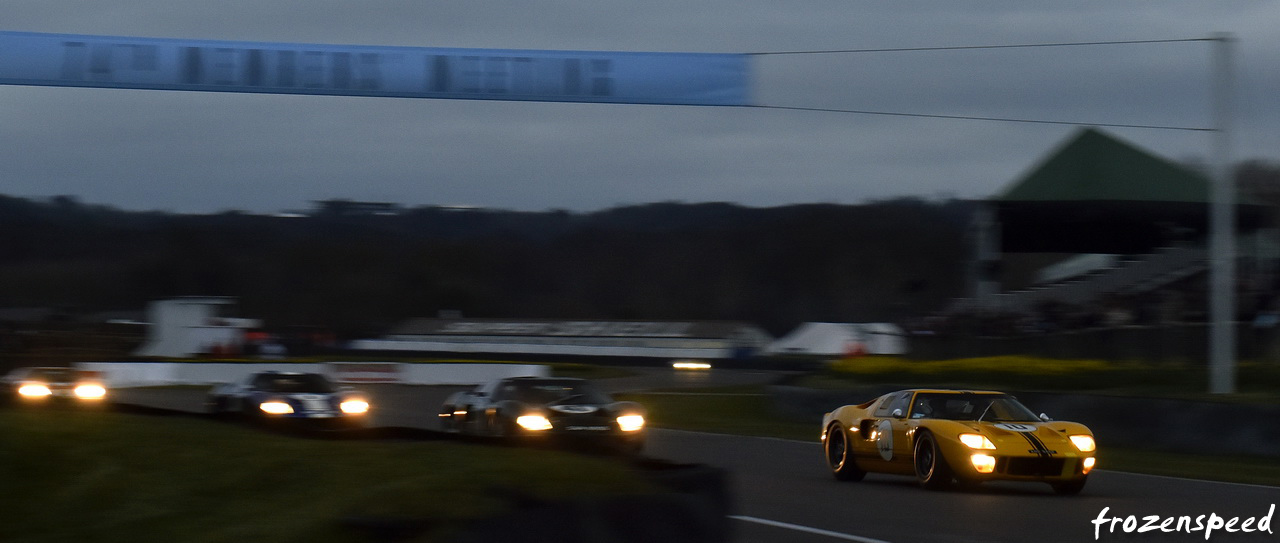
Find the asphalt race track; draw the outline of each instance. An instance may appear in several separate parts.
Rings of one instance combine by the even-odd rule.
[[[835,482],[823,464],[816,421],[814,442],[808,442],[653,429],[645,454],[654,458],[719,466],[729,472],[733,486],[735,542],[835,542],[839,541],[909,543],[1143,541],[1280,541],[1280,526],[1267,526],[1273,533],[1257,532],[1259,517],[1266,517],[1273,504],[1280,505],[1280,488],[1150,476],[1107,471],[1104,443],[1098,469],[1080,496],[1056,496],[1046,484],[987,484],[974,491],[928,491],[917,487],[913,478],[873,474],[858,483]],[[362,386],[374,399],[374,425],[436,430],[438,406],[448,394],[463,387],[425,387],[398,385]],[[715,371],[713,375],[693,378],[660,369],[639,377],[602,382],[612,391],[749,382],[770,378],[763,373]],[[116,390],[116,402],[166,409],[201,412],[204,393],[187,389]],[[1223,526],[1207,534],[1203,528],[1191,533],[1161,531],[1160,524],[1170,518],[1164,530],[1174,530],[1180,517],[1188,516],[1193,528],[1199,516],[1205,525],[1220,519]],[[1233,533],[1224,524],[1237,517]],[[1246,519],[1251,519],[1248,533],[1240,531]],[[1138,533],[1150,521],[1151,530]]]

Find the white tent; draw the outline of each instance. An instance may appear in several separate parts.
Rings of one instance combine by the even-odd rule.
[[[888,323],[839,323],[811,322],[803,324],[787,335],[771,344],[767,350],[768,354],[794,354],[836,356],[859,354],[894,355],[906,353],[906,337],[904,331],[898,326]]]
[[[165,357],[186,357],[208,352],[215,348],[229,348],[237,351],[244,345],[244,330],[260,327],[262,322],[256,319],[226,318],[220,316],[222,309],[234,305],[234,299],[226,297],[184,297],[174,299],[154,301],[149,304],[148,311],[149,326],[146,341],[133,353],[138,356]]]

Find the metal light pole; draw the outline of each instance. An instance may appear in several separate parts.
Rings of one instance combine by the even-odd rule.
[[[1213,64],[1213,150],[1212,199],[1210,229],[1210,316],[1212,321],[1210,337],[1209,392],[1215,394],[1235,393],[1236,387],[1236,340],[1235,317],[1236,295],[1235,188],[1230,164],[1233,79],[1232,54],[1235,38],[1226,32],[1212,36],[1214,45]]]

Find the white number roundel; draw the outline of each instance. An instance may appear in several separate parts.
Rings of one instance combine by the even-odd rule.
[[[892,425],[889,420],[882,420],[879,424],[876,431],[876,444],[881,457],[886,461],[892,460],[893,454],[893,440]]]

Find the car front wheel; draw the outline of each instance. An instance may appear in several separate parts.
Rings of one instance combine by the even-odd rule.
[[[846,481],[861,481],[865,476],[866,472],[859,468],[853,458],[852,449],[846,433],[841,423],[837,422],[828,427],[827,438],[824,445],[825,454],[828,465],[837,480]]]
[[[914,449],[914,460],[916,475],[922,487],[929,489],[939,489],[947,487],[951,482],[953,475],[937,444],[936,438],[927,431],[923,431],[917,440]]]

